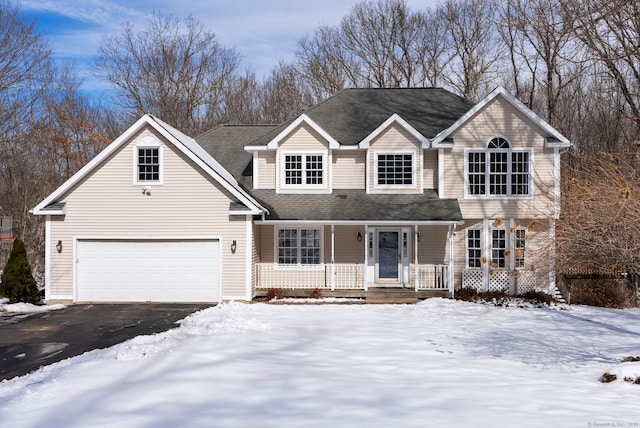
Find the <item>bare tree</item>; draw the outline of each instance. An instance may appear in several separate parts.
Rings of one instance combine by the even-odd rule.
[[[362,73],[359,63],[353,56],[349,49],[343,42],[340,29],[323,26],[315,30],[311,37],[304,37],[299,40],[298,45],[295,64],[311,87],[317,100],[322,100],[348,87],[354,87],[359,85],[359,77]]]
[[[555,0],[508,0],[500,8],[500,20],[503,25],[498,25],[502,38],[509,48],[509,53],[516,95],[523,98],[528,105],[533,106],[538,91],[542,92],[543,103],[538,111],[545,116],[550,123],[557,126],[561,123],[557,118],[559,103],[564,93],[574,80],[580,77],[586,65],[581,54],[582,50],[580,44],[576,42],[574,35],[573,17],[566,15],[559,2]]]
[[[300,113],[316,104],[318,100],[314,98],[312,90],[303,77],[298,71],[295,66],[281,62],[264,81],[262,85],[262,89],[260,98],[261,102],[262,120],[263,123],[281,123],[300,114]]]
[[[20,118],[28,116],[37,105],[44,83],[50,75],[51,63],[51,49],[42,39],[41,35],[34,30],[34,22],[24,19],[20,14],[19,8],[11,2],[0,3],[0,28],[2,35],[0,39],[0,144],[12,135],[20,130],[23,122]]]
[[[97,76],[109,81],[116,89],[122,107],[135,116],[145,113],[152,113],[189,134],[195,134],[211,125],[204,120],[211,116],[208,111],[217,109],[223,98],[225,87],[237,71],[241,56],[234,50],[223,47],[217,40],[215,34],[209,31],[193,16],[183,19],[157,13],[150,18],[147,28],[137,31],[132,24],[124,24],[122,34],[106,38],[100,46],[95,63]]]
[[[636,128],[636,133],[640,135],[640,50],[638,46],[640,38],[640,2],[625,0],[563,0],[565,14],[574,18],[575,35],[585,46],[593,59],[603,66],[606,70],[610,79],[615,82],[617,91],[626,102],[626,113]]]
[[[632,144],[627,152],[611,153],[602,151],[595,154],[579,154],[567,168],[566,174],[569,178],[565,182],[563,187],[562,215],[556,241],[559,247],[558,260],[561,270],[566,271],[577,265],[581,267],[598,271],[609,271],[613,269],[640,274],[640,242],[637,238],[640,233],[640,195],[638,191],[640,183],[638,147]]]
[[[451,38],[456,60],[451,62],[446,74],[444,74],[447,83],[463,96],[471,100],[477,100],[485,93],[489,92],[491,83],[497,76],[505,50],[496,28],[497,5],[495,1],[479,0],[449,0],[439,8],[440,17],[446,22],[446,28]]]

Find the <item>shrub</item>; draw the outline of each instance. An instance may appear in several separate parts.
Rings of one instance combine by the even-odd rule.
[[[571,300],[573,304],[577,304],[601,307],[610,308],[625,308],[631,306],[632,294],[627,288],[618,281],[614,279],[579,279],[571,281]]]
[[[26,251],[23,241],[19,239],[15,239],[13,243],[9,258],[1,276],[0,283],[0,295],[10,299],[11,302],[17,302],[38,303],[41,299],[41,294],[33,277],[30,265],[27,258]]]
[[[459,300],[468,301],[476,301],[476,299],[478,295],[478,293],[476,289],[471,287],[462,287],[464,288],[456,289],[454,295],[455,299]]]
[[[285,298],[284,297],[284,293],[282,289],[278,288],[270,288],[267,290],[267,294],[266,296],[268,300],[281,299]]]
[[[532,303],[544,304],[549,305],[556,300],[549,294],[544,292],[538,291],[529,291],[517,296]]]
[[[310,298],[315,299],[321,299],[322,297],[322,293],[320,289],[316,288],[312,290],[309,296]]]

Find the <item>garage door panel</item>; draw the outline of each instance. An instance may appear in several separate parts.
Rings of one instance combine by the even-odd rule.
[[[78,257],[76,270],[77,280],[77,301],[152,302],[215,302],[219,300],[219,241],[212,240],[79,240],[77,251]]]

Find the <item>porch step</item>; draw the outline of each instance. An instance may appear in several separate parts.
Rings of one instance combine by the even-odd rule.
[[[414,304],[419,302],[419,299],[414,297],[365,297],[365,304]]]
[[[560,303],[566,304],[567,303],[566,300],[562,294],[562,293],[558,287],[556,286],[554,289],[553,297]]]

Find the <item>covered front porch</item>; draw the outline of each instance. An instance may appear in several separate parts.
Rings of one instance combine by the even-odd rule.
[[[346,222],[318,224],[299,222],[262,222],[256,234],[260,254],[254,264],[254,296],[264,296],[269,289],[279,289],[289,296],[305,296],[314,290],[319,290],[323,296],[344,297],[365,297],[380,293],[399,296],[406,291],[418,298],[453,295],[454,281],[453,235],[458,222],[437,221],[414,224],[386,223],[356,224]]]

